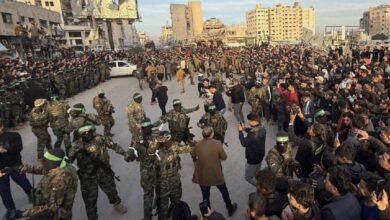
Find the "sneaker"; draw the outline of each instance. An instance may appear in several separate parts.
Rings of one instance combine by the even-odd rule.
[[[127,213],[128,209],[127,211],[127,208],[120,203],[116,204],[114,206],[115,211],[119,212],[119,213],[123,214]]]
[[[229,217],[230,217],[236,212],[237,208],[237,203],[233,203],[229,209],[228,210]]]

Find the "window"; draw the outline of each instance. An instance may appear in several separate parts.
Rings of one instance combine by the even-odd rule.
[[[2,13],[2,18],[4,23],[8,24],[12,24],[13,23],[12,18],[12,14],[6,13]]]
[[[36,6],[42,6],[42,2],[39,0],[38,0],[35,2]]]
[[[116,63],[114,62],[110,62],[109,65],[111,67],[116,67]]]
[[[25,17],[24,16],[20,16],[19,19],[20,22],[24,22],[25,21]]]
[[[49,6],[49,2],[47,1],[45,1],[45,6],[48,7]]]
[[[52,2],[50,2],[50,6],[53,7],[54,5],[54,3]]]
[[[127,66],[127,64],[123,62],[118,62],[118,67],[123,67]]]
[[[69,32],[69,37],[76,38],[77,37],[81,37],[81,32]]]

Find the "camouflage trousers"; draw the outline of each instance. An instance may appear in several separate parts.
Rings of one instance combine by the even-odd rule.
[[[140,168],[141,186],[143,189],[144,194],[143,195],[144,216],[143,220],[151,220],[152,218],[153,204],[155,185],[156,187],[156,172],[155,168],[153,164],[151,164],[151,161],[141,161],[140,164]]]
[[[54,145],[55,148],[60,148],[62,143],[63,141],[65,146],[65,151],[67,155],[68,155],[71,145],[71,141],[69,132],[66,126],[52,126],[52,128],[53,132],[57,139]]]
[[[43,157],[45,147],[46,149],[50,149],[52,148],[51,143],[51,138],[49,133],[48,132],[47,127],[33,127],[32,130],[33,134],[37,137],[37,155],[38,159],[42,159]]]
[[[85,204],[88,220],[94,220],[98,219],[97,209],[98,189],[99,187],[107,196],[109,200],[110,204],[119,204],[121,201],[117,191],[115,182],[114,175],[110,174],[106,172],[101,169],[98,169],[95,176],[85,176],[79,171],[79,175],[82,197]]]
[[[162,220],[169,220],[171,216],[171,212],[173,207],[181,200],[182,194],[182,186],[179,173],[176,174],[172,176],[160,177],[158,185],[159,201],[159,219]]]
[[[115,122],[114,117],[113,119],[112,115],[99,115],[99,119],[100,119],[102,124],[104,128],[104,134],[105,136],[109,136],[111,132],[111,128],[114,126]]]

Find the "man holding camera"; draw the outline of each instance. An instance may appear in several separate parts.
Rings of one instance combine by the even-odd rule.
[[[245,147],[245,154],[247,162],[245,169],[245,178],[248,182],[254,186],[256,186],[256,173],[260,170],[262,161],[265,154],[266,130],[260,123],[260,118],[257,112],[251,112],[247,117],[249,123],[252,128],[245,128],[241,122],[238,128],[239,134],[239,138],[242,146]],[[245,138],[243,133],[244,129],[248,134]]]

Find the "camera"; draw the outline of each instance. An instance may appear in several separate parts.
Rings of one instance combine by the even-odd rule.
[[[295,115],[299,113],[299,106],[295,105],[291,106],[286,106],[286,110],[289,114],[293,114]]]

